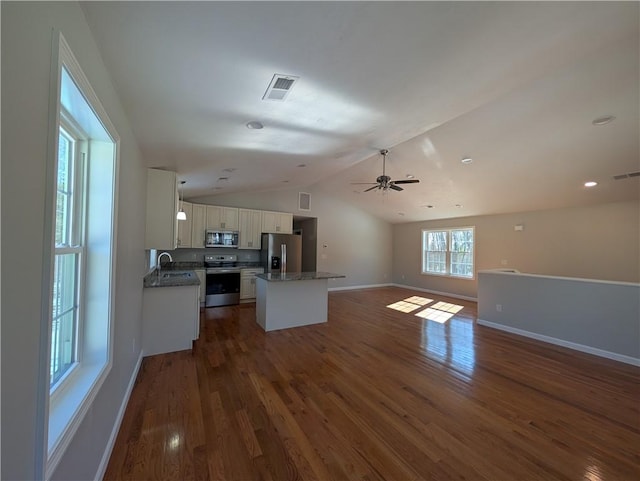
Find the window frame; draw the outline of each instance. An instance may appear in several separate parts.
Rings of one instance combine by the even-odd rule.
[[[120,137],[87,78],[60,31],[54,33],[50,78],[49,137],[47,147],[47,167],[45,191],[46,206],[44,222],[46,236],[43,246],[42,297],[47,300],[41,304],[41,326],[39,374],[37,405],[38,442],[36,446],[36,478],[50,479],[66,451],[113,367],[113,348],[116,307],[116,276]],[[79,267],[82,276],[81,321],[78,328],[77,363],[52,386],[50,380],[53,292],[56,251],[56,207],[58,167],[57,163],[60,126],[73,136],[78,136],[83,165],[82,179],[85,184],[83,204],[82,223],[75,225],[84,242],[84,259]]]
[[[87,253],[85,232],[86,220],[86,202],[87,196],[86,165],[88,153],[87,144],[87,136],[73,120],[72,115],[60,106],[59,134],[70,140],[73,148],[71,162],[72,174],[71,178],[70,225],[67,233],[69,242],[65,244],[58,244],[54,241],[53,265],[55,270],[56,261],[59,256],[73,254],[77,255],[77,260],[74,289],[76,308],[74,324],[74,332],[73,361],[71,365],[54,383],[50,383],[50,400],[55,403],[57,397],[73,379],[82,360],[85,307],[84,298],[84,288],[86,280],[85,262]],[[58,158],[56,164],[56,200],[57,194],[58,167],[60,159]],[[54,217],[54,230],[56,227],[56,221]]]
[[[463,226],[459,227],[435,228],[426,229],[422,229],[421,238],[421,274],[455,279],[468,280],[475,280],[476,276],[476,262],[475,260],[476,246],[475,226]],[[452,231],[471,231],[472,237],[471,276],[466,276],[452,273],[452,253],[451,249],[452,243]],[[445,272],[438,272],[426,270],[426,264],[429,252],[445,252]],[[436,232],[442,232],[446,233],[446,249],[443,251],[429,251],[427,248],[427,240],[429,233],[434,233]]]

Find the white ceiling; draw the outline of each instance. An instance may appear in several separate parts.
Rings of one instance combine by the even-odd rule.
[[[640,198],[639,178],[614,181],[611,176],[640,170],[640,84],[640,4],[634,2],[158,2],[84,2],[83,9],[126,110],[148,166],[175,170],[183,181],[186,199],[237,192],[316,188],[342,198],[392,223],[583,205]],[[373,182],[383,169],[379,149],[388,147],[387,172],[394,180],[412,174],[421,180],[400,192],[362,192],[366,187],[351,182]],[[275,73],[301,77],[283,102],[261,100]],[[596,128],[591,121],[606,114],[617,117],[612,123]],[[255,120],[264,124],[264,130],[249,130],[245,124]],[[600,183],[588,190],[582,184],[589,179]],[[464,166],[459,160],[470,155],[475,161]]]

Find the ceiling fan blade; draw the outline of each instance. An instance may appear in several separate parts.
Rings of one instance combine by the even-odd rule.
[[[365,190],[364,192],[367,192],[373,190],[380,187],[379,186],[378,184],[375,185]]]
[[[389,186],[389,188],[397,191],[401,191],[404,190],[404,189],[392,183],[390,183]]]
[[[379,183],[375,182],[352,182],[349,184],[354,185],[376,185]]]
[[[412,179],[408,180],[398,180],[391,182],[394,184],[406,184],[419,183],[419,180],[417,179]]]

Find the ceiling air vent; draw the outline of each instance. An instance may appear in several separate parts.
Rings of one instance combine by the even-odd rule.
[[[300,192],[299,193],[299,201],[298,210],[306,211],[310,211],[310,193]]]
[[[300,77],[279,74],[275,74],[272,79],[263,97],[263,100],[274,100],[283,101],[291,90],[294,84]]]
[[[616,175],[612,177],[616,180],[622,180],[628,178],[640,177],[640,171],[636,172],[634,172]]]

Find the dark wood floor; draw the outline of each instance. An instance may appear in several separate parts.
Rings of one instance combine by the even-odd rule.
[[[145,358],[106,472],[106,480],[331,480],[541,480],[640,480],[640,369],[476,325],[476,303],[442,298],[394,287],[330,293],[328,324],[264,333],[256,324],[253,304],[205,310],[201,318],[202,332],[194,350]],[[413,295],[447,301],[463,308],[443,325],[414,315],[389,309],[385,306]]]

